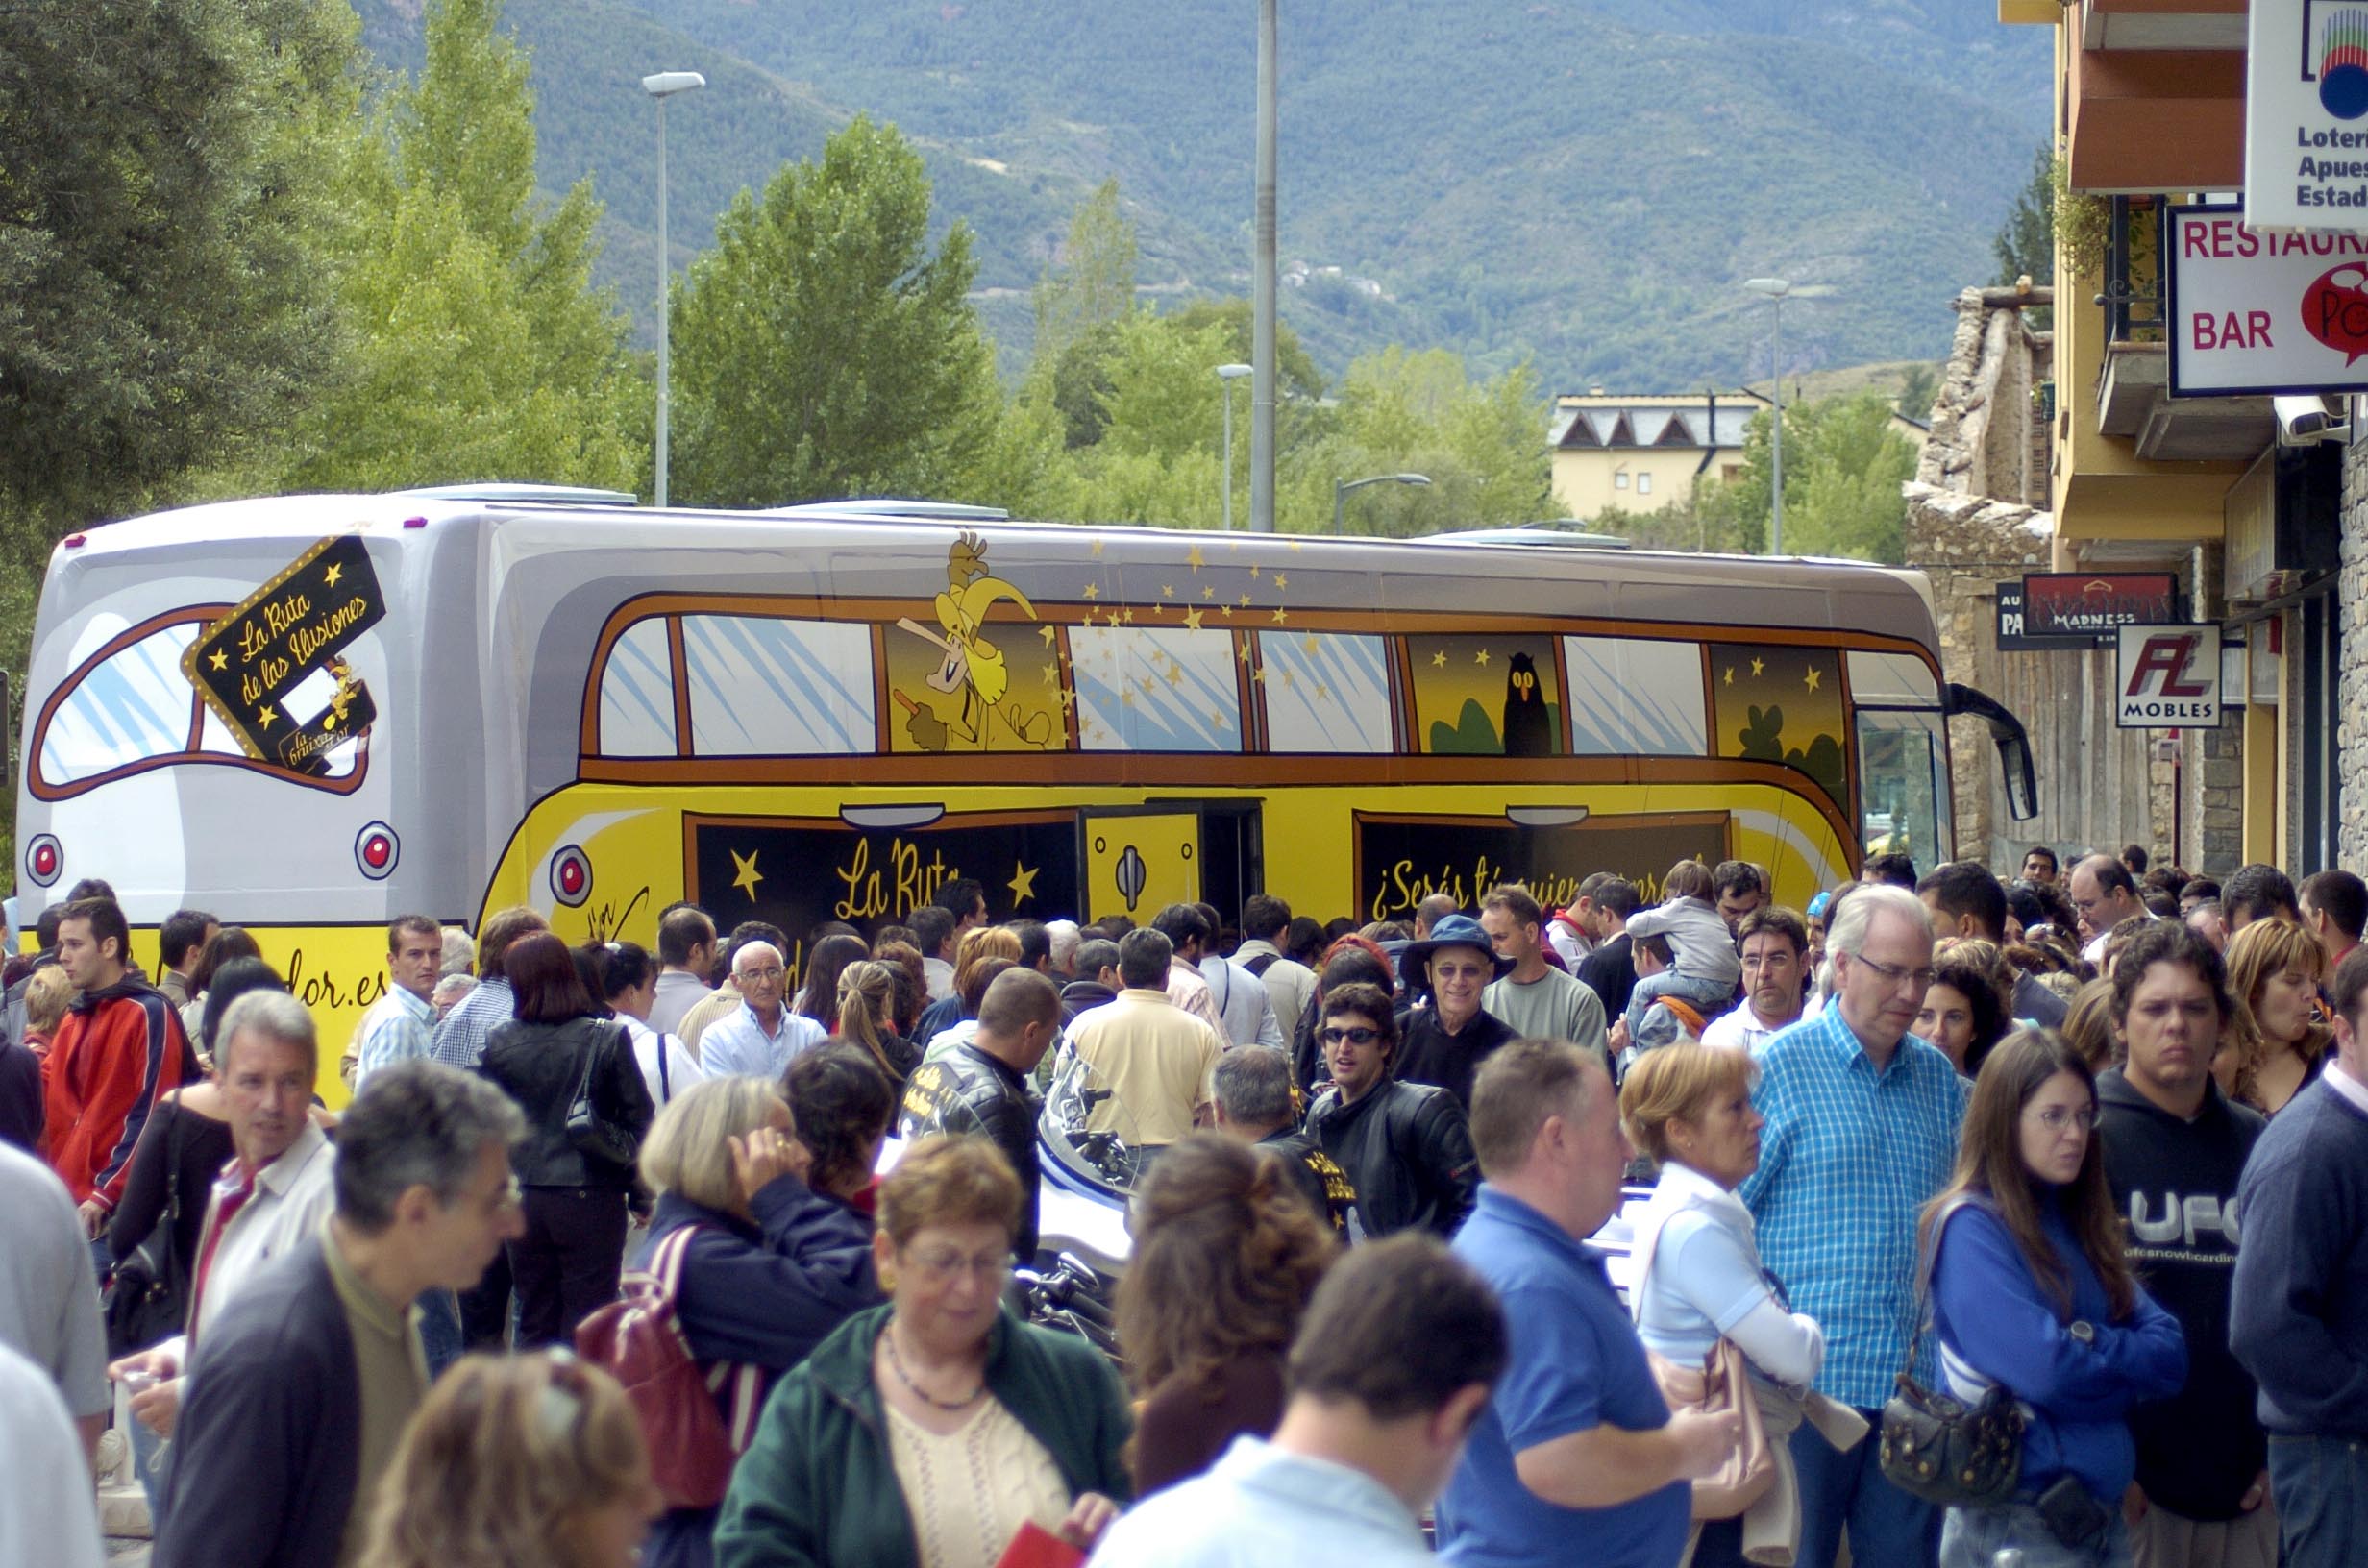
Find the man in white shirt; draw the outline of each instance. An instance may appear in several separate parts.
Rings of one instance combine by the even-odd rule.
[[[1174,1005],[1210,1025],[1226,1045],[1243,1043],[1232,1036],[1197,964],[1202,954],[1213,949],[1214,931],[1194,904],[1175,903],[1163,907],[1154,918],[1150,928],[1169,938],[1173,957],[1165,990]]]
[[[85,1456],[88,1448],[71,1420],[48,1373],[12,1346],[0,1341],[0,1562],[57,1568],[100,1568],[105,1559],[89,1470]],[[64,1200],[63,1183],[57,1183],[60,1199]]]
[[[1218,949],[1214,935],[1204,937],[1194,965],[1208,987],[1225,1035],[1233,1045],[1259,1044],[1281,1050],[1287,1043],[1263,980],[1239,962],[1225,958]],[[1204,903],[1195,905],[1207,931],[1213,934],[1219,926],[1215,907]]]
[[[685,904],[671,909],[660,919],[657,935],[660,970],[655,982],[647,1021],[651,1028],[661,1035],[677,1032],[686,1012],[712,993],[706,980],[715,959],[716,932],[712,919],[696,906]]]
[[[1592,1052],[1608,1064],[1605,1015],[1601,1000],[1591,988],[1546,961],[1542,910],[1525,885],[1508,884],[1492,889],[1483,900],[1480,922],[1499,958],[1513,960],[1513,968],[1484,989],[1481,1007],[1512,1027],[1517,1037],[1566,1040]]]
[[[107,1372],[116,1379],[137,1370],[163,1380],[131,1400],[133,1415],[160,1435],[170,1436],[185,1391],[181,1374],[188,1363],[190,1347],[265,1263],[311,1237],[333,1207],[334,1150],[309,1114],[318,1042],[310,1011],[285,992],[259,991],[238,998],[222,1019],[217,1066],[220,1091],[236,1152],[214,1186],[190,1274],[191,1293],[187,1333],[115,1362]]]
[[[793,1058],[827,1038],[823,1026],[784,1006],[785,971],[780,952],[769,943],[755,942],[743,944],[734,955],[732,972],[741,999],[738,1008],[708,1026],[700,1039],[701,1063],[709,1077],[748,1074],[778,1081]]]
[[[1236,950],[1235,962],[1265,984],[1279,1025],[1287,1031],[1295,1029],[1311,1005],[1318,981],[1313,969],[1288,957],[1281,949],[1293,918],[1290,906],[1282,898],[1261,894],[1246,899],[1241,919],[1245,940]]]
[[[1764,905],[1743,916],[1739,923],[1744,1001],[1711,1022],[1702,1035],[1703,1044],[1751,1052],[1803,1017],[1807,972],[1807,925],[1797,914],[1781,906]]]
[[[2083,950],[2084,961],[2101,967],[2106,943],[2119,922],[2132,918],[2153,919],[2137,894],[2136,886],[2126,866],[2110,855],[2093,854],[2076,864],[2069,877],[2069,892],[2083,936],[2088,940]]]
[[[1145,1501],[1110,1527],[1093,1559],[1098,1568],[1176,1568],[1220,1563],[1238,1568],[1437,1568],[1418,1521],[1449,1477],[1508,1358],[1509,1333],[1494,1295],[1472,1269],[1427,1234],[1408,1233],[1348,1251],[1318,1287],[1288,1362],[1291,1400],[1271,1439],[1239,1437],[1212,1470]]]
[[[11,1145],[0,1143],[0,1345],[10,1346],[42,1370],[64,1401],[79,1430],[82,1454],[87,1454],[103,1427],[110,1398],[106,1376],[106,1348],[97,1289],[86,1232],[65,1185],[48,1165]],[[0,1562],[34,1561],[0,1555]]]
[[[352,1086],[358,1090],[371,1072],[400,1060],[430,1057],[435,1015],[431,999],[438,977],[443,948],[441,926],[428,916],[409,915],[397,918],[388,928],[387,992],[366,1013],[355,1037],[356,1069]]]

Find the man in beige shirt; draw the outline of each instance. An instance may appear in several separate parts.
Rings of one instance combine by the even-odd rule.
[[[1174,948],[1168,938],[1153,928],[1132,930],[1119,944],[1122,992],[1113,1002],[1081,1015],[1073,1029],[1073,1043],[1113,1094],[1088,1114],[1089,1130],[1116,1133],[1129,1144],[1156,1149],[1189,1135],[1210,1096],[1210,1075],[1225,1045],[1217,1029],[1173,1004],[1166,989]]]

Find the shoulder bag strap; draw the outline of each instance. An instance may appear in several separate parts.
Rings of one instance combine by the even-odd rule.
[[[1959,1193],[1938,1208],[1933,1215],[1929,1242],[1920,1248],[1914,1295],[1914,1321],[1908,1343],[1902,1375],[1912,1375],[1920,1343],[1933,1328],[1931,1294],[1933,1276],[1936,1267],[1936,1255],[1948,1222],[1954,1214],[1973,1201],[1970,1194]]]
[[[656,1036],[655,1051],[660,1071],[661,1087],[661,1105],[671,1103],[671,1085],[668,1059],[674,1036],[661,1033]]]
[[[182,1211],[180,1159],[183,1145],[184,1122],[189,1114],[176,1095],[173,1105],[174,1115],[167,1134],[166,1200],[164,1225],[175,1230]]]

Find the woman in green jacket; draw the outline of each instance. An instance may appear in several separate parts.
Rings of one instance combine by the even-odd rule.
[[[850,1318],[775,1388],[752,1442],[736,1466],[714,1537],[716,1568],[992,1568],[1017,1531],[1030,1524],[1088,1551],[1130,1493],[1122,1453],[1132,1422],[1117,1374],[1091,1344],[1013,1319],[1000,1309],[1023,1196],[1010,1165],[987,1139],[961,1136],[916,1142],[880,1188],[874,1258],[892,1303]]]

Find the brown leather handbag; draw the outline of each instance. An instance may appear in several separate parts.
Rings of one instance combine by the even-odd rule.
[[[1777,1478],[1776,1463],[1759,1404],[1749,1385],[1745,1358],[1731,1340],[1721,1337],[1699,1367],[1682,1365],[1647,1350],[1648,1364],[1672,1413],[1694,1409],[1713,1416],[1736,1409],[1740,1414],[1740,1437],[1714,1474],[1692,1482],[1691,1517],[1698,1521],[1729,1519],[1743,1514],[1770,1490]]]

